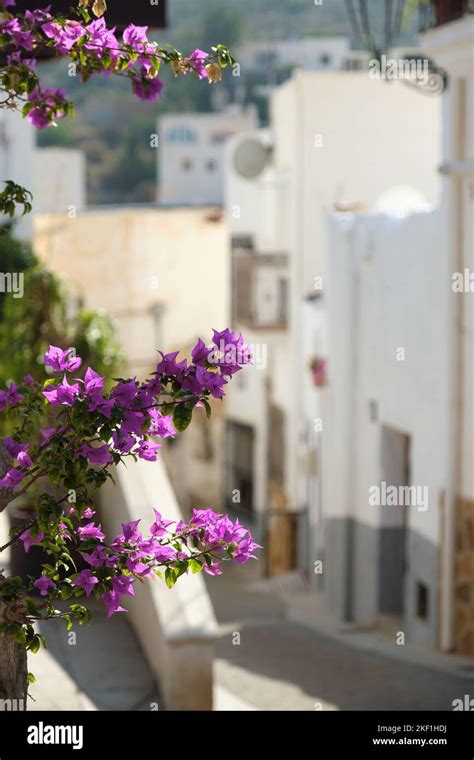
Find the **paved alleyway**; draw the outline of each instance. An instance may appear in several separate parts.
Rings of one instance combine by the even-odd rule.
[[[215,673],[217,684],[259,710],[304,710],[327,709],[354,710],[452,710],[452,700],[467,694],[474,696],[474,680],[470,669],[456,662],[452,672],[387,656],[377,644],[377,638],[361,634],[365,641],[362,648],[357,641],[360,635],[356,632],[332,635],[315,631],[286,619],[280,594],[255,590],[257,585],[251,575],[254,570],[249,565],[245,568],[226,568],[224,575],[207,581],[220,626],[221,634],[217,646]]]

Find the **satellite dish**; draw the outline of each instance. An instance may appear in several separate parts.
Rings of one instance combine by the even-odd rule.
[[[271,146],[267,145],[255,138],[247,138],[240,142],[235,150],[233,158],[233,164],[236,171],[242,178],[249,179],[255,179],[261,174],[269,163],[272,151]]]

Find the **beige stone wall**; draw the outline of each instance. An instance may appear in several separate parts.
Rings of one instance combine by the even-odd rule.
[[[86,307],[105,310],[114,318],[123,347],[129,359],[131,372],[146,373],[154,363],[157,348],[168,350],[191,345],[198,335],[207,340],[213,328],[220,329],[228,323],[230,306],[229,260],[226,226],[220,213],[206,209],[122,208],[89,209],[70,219],[67,214],[40,214],[35,217],[34,243],[35,251],[46,265],[63,277],[72,289],[82,296]]]
[[[123,372],[143,376],[153,369],[158,359],[157,350],[169,351],[179,349],[188,356],[198,336],[209,342],[213,328],[222,329],[229,324],[230,302],[230,278],[227,227],[220,211],[201,208],[186,209],[134,208],[91,208],[71,219],[65,214],[38,214],[35,218],[34,248],[41,260],[51,269],[61,275],[72,290],[81,296],[86,307],[105,310],[114,320],[119,338],[130,364]],[[165,445],[162,453],[181,506],[187,512],[194,506],[221,507],[223,460],[223,404],[215,402],[213,419],[207,422],[203,408],[195,411],[196,420],[185,436],[178,436],[176,442]],[[211,447],[205,437],[209,432]]]

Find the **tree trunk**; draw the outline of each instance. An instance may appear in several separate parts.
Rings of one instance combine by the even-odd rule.
[[[8,705],[9,709],[22,710],[27,710],[27,692],[28,688],[27,669],[27,653],[25,647],[17,642],[8,634],[0,634],[0,699],[9,700]],[[8,599],[0,596],[0,622],[10,624],[15,623],[20,624],[24,622],[26,610],[23,599]],[[0,440],[0,478],[12,467],[12,459]],[[13,489],[0,488],[0,513],[4,510],[13,497]],[[7,582],[0,569],[0,588]],[[5,703],[1,702],[2,708],[6,709]]]
[[[27,710],[28,673],[27,666],[27,653],[24,645],[18,643],[8,634],[0,634],[0,683],[1,699],[6,700],[15,700],[10,709]],[[25,603],[22,599],[6,600],[0,596],[0,622],[10,624],[14,623],[20,624],[24,621],[26,613]],[[0,572],[0,587],[7,582]]]

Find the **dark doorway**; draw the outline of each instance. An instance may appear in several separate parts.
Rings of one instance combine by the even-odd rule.
[[[254,429],[250,426],[235,422],[228,421],[226,432],[226,499],[228,508],[235,510],[241,509],[250,513],[254,511],[254,479],[253,475],[254,459]]]
[[[379,585],[378,604],[380,613],[398,616],[403,616],[407,550],[406,550],[407,532],[407,521],[409,505],[399,503],[395,505],[380,504],[381,516],[378,565],[379,575]],[[381,432],[381,464],[382,480],[387,486],[399,487],[410,486],[411,477],[410,468],[410,451],[411,443],[410,436],[384,425]]]

